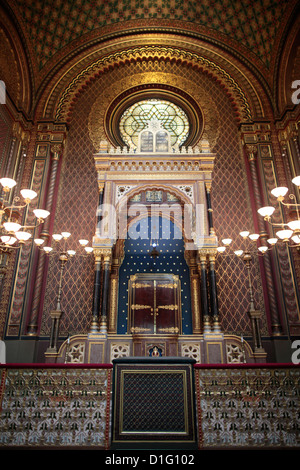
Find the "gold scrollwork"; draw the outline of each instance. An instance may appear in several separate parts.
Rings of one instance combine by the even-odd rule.
[[[159,327],[158,332],[169,333],[179,333],[179,329],[177,327],[174,327],[170,328],[160,328]]]
[[[164,306],[159,306],[158,305],[157,310],[159,309],[163,309],[176,310],[178,309],[178,306],[176,305],[162,305]]]
[[[131,304],[131,308],[134,310],[136,310],[150,308],[152,312],[153,308],[149,305],[143,305],[137,304],[133,304],[132,306]]]
[[[132,327],[130,331],[132,332],[130,333],[138,333],[152,331],[150,330],[152,329],[148,328]]]

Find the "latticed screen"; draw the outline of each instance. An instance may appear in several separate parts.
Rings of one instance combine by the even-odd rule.
[[[173,103],[168,101],[156,99],[150,99],[137,102],[128,108],[121,117],[120,122],[120,132],[124,143],[130,147],[137,148],[138,146],[138,136],[140,132],[147,128],[149,122],[155,120],[159,121],[164,129],[169,132],[171,140],[171,146],[182,146],[189,134],[189,122],[186,113],[179,107]]]

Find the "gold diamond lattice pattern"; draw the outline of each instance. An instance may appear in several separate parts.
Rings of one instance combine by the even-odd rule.
[[[119,127],[122,139],[129,147],[138,148],[138,136],[140,132],[147,128],[148,124],[151,120],[156,120],[160,122],[162,127],[163,128],[170,133],[171,142],[171,146],[177,145],[180,146],[184,143],[189,133],[189,122],[186,114],[180,107],[171,102],[157,99],[150,99],[137,102],[128,108],[121,116]]]

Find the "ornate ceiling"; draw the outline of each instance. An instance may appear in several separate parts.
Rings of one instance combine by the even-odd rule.
[[[0,68],[15,102],[27,104],[26,113],[46,118],[54,117],[65,118],[75,96],[89,81],[99,74],[129,62],[135,63],[140,60],[167,60],[210,73],[233,98],[241,118],[265,117],[275,110],[279,92],[286,87],[286,70],[299,26],[297,15],[298,0],[204,0],[200,1],[174,0],[19,0],[3,0],[2,24],[5,40],[2,55],[0,50]],[[279,62],[282,56],[286,58],[286,65]],[[11,60],[3,66],[9,55]]]
[[[100,1],[88,0],[75,0],[67,2],[63,0],[14,0],[9,2],[22,26],[28,41],[37,66],[40,71],[57,54],[68,48],[71,44],[78,45],[92,40],[101,36],[119,32],[125,29],[154,28],[161,27],[185,30],[195,34],[223,41],[231,46],[246,49],[269,69],[273,58],[273,47],[278,47],[277,42],[295,5],[295,1],[287,0],[240,0],[206,0],[202,1],[170,0],[125,0],[121,1],[109,0]]]

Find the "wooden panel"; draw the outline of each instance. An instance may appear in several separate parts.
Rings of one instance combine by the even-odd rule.
[[[133,334],[179,334],[181,331],[181,311],[180,288],[180,281],[177,275],[167,274],[137,274],[131,277],[129,281],[129,332]]]

